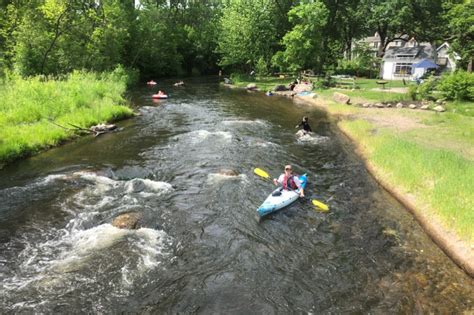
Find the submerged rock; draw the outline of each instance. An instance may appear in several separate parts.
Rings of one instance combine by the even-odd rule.
[[[222,169],[218,171],[218,174],[228,176],[237,176],[240,174],[236,171],[231,169]]]
[[[138,229],[139,227],[139,220],[141,219],[141,215],[137,213],[133,212],[129,213],[127,213],[119,215],[112,221],[112,226],[113,226],[120,229]]]

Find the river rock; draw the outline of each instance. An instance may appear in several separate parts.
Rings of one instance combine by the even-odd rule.
[[[396,104],[396,108],[403,108],[404,107],[403,103],[400,102]]]
[[[391,103],[387,103],[386,106],[387,108],[391,108],[393,105]]]
[[[411,109],[415,109],[418,107],[414,104],[410,104],[408,107]]]
[[[308,84],[302,83],[304,84],[298,84],[294,87],[293,91],[297,93],[306,92],[311,92],[313,90],[313,86],[312,84]]]
[[[361,107],[367,108],[371,106],[371,104],[369,103],[365,103],[361,105],[363,106]]]
[[[257,85],[254,83],[249,83],[246,87],[247,90],[253,90],[257,89]]]
[[[237,171],[230,169],[222,169],[217,172],[221,175],[230,176],[237,176],[239,175]]]
[[[447,110],[443,107],[444,106],[439,105],[433,108],[433,110],[437,112],[443,112]]]
[[[136,229],[140,228],[138,223],[141,217],[138,213],[130,212],[132,213],[128,213],[122,214],[116,217],[112,222],[112,226],[113,226],[120,229]]]
[[[423,110],[428,110],[429,109],[429,105],[423,105],[419,108]]]
[[[379,108],[384,108],[385,107],[384,104],[380,103],[376,103],[375,106]]]
[[[350,97],[347,95],[337,92],[336,91],[333,95],[333,98],[336,102],[345,104],[349,104],[350,102]]]

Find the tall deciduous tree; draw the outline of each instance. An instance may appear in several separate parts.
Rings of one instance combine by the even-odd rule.
[[[449,35],[448,39],[454,52],[456,52],[461,58],[459,66],[466,69],[472,73],[473,68],[474,48],[474,2],[467,0],[465,2],[449,5],[449,10],[447,14],[447,19],[449,28]]]
[[[328,20],[328,10],[322,1],[318,1],[301,3],[293,8],[289,12],[289,20],[294,26],[282,39],[283,50],[276,53],[272,60],[273,64],[281,69],[287,69],[291,71],[301,70],[307,68],[322,69],[322,61],[325,53],[324,48],[324,29]]]
[[[276,31],[272,15],[272,1],[268,0],[229,0],[223,9],[223,13],[220,22],[221,31],[219,38],[218,51],[222,57],[220,62],[220,66],[236,68],[247,71],[254,68],[261,58],[268,63],[273,53],[272,47],[275,47],[276,37]]]

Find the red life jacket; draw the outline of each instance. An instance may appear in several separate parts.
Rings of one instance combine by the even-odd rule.
[[[288,177],[285,175],[283,179],[283,184],[282,182],[283,189],[288,190],[288,188],[294,190],[298,188],[294,180],[294,176],[296,175],[292,175]]]

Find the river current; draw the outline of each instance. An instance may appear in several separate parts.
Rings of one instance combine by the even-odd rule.
[[[95,137],[85,137],[6,167],[0,171],[0,313],[127,313],[278,314],[287,313],[310,314],[466,313],[474,311],[474,282],[447,257],[426,235],[410,214],[374,182],[348,143],[323,111],[286,98],[220,87],[214,78],[189,79],[185,87],[172,87],[171,82],[161,82],[157,88],[140,88],[131,93],[131,100],[140,116],[119,123],[120,131]],[[256,218],[256,209],[273,189],[273,184],[254,175],[253,168],[260,167],[275,177],[281,173],[285,164],[292,164],[297,173],[308,173],[307,197],[259,222]],[[139,213],[141,227],[136,230],[117,229],[110,224],[114,217],[127,212]],[[295,138],[295,126],[305,114],[316,134],[302,139]],[[332,208],[327,214],[316,210],[310,199],[322,200]],[[169,93],[169,100],[152,101],[150,96],[159,88]],[[221,174],[228,169],[238,172],[237,177]]]

